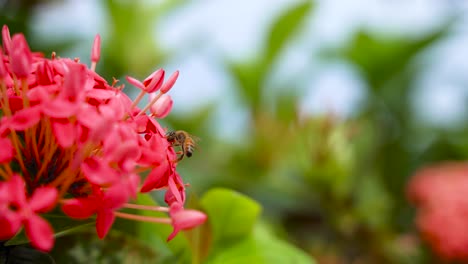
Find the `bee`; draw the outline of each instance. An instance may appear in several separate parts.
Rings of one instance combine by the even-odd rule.
[[[194,151],[194,150],[197,146],[196,142],[200,140],[199,138],[189,134],[188,132],[181,130],[177,130],[179,131],[173,131],[166,133],[166,137],[169,143],[170,143],[174,146],[179,146],[181,147],[181,151],[180,151],[175,154],[180,154],[180,155],[176,161],[178,162],[184,158],[184,156],[191,157]]]

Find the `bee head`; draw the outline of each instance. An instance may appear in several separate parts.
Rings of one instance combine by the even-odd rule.
[[[176,137],[176,135],[175,131],[171,131],[166,133],[166,137],[168,141],[175,141]]]

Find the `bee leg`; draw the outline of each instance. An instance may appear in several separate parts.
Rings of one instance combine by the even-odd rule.
[[[184,155],[184,153],[182,152],[178,152],[175,154],[181,154],[177,159],[172,161],[173,163],[177,163],[181,160],[183,159]]]
[[[178,157],[177,162],[178,162],[184,158],[184,153],[183,153]]]

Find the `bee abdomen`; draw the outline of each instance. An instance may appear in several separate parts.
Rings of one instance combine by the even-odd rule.
[[[193,152],[193,146],[189,145],[187,148],[186,152],[186,156],[189,157],[191,157]]]

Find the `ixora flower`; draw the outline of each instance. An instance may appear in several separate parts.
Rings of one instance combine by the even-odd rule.
[[[449,162],[424,168],[417,172],[411,179],[407,188],[407,193],[410,200],[417,208],[416,224],[423,238],[441,258],[448,262],[457,261],[465,264],[468,260],[468,195],[468,163]]]
[[[96,36],[92,51],[90,68],[75,59],[59,58],[53,53],[49,60],[41,54],[31,52],[24,36],[20,34],[11,35],[5,25],[2,30],[3,48],[0,53],[0,240],[12,238],[22,227],[34,247],[43,250],[50,250],[54,245],[53,228],[42,215],[58,207],[71,218],[82,219],[96,215],[96,229],[99,237],[104,238],[110,229],[116,217],[172,225],[174,230],[167,240],[172,239],[179,231],[192,228],[205,222],[207,215],[198,211],[184,209],[185,195],[185,185],[176,170],[176,153],[165,137],[165,131],[154,118],[163,118],[171,111],[173,101],[167,93],[173,86],[178,76],[177,71],[164,81],[165,70],[158,69],[142,82],[127,76],[128,82],[142,90],[133,102],[123,91],[124,85],[116,86],[117,80],[110,84],[94,71],[100,56],[100,37]],[[155,190],[166,190],[167,208],[129,203],[140,192],[149,192]],[[123,208],[168,212],[168,217],[150,217],[119,212]],[[146,95],[149,102],[142,110],[136,106]],[[146,171],[150,172],[142,184],[139,174]]]

